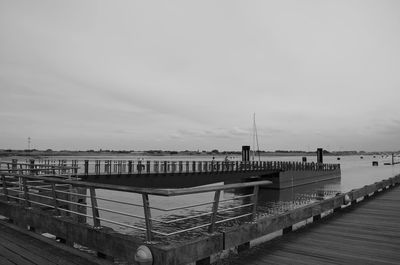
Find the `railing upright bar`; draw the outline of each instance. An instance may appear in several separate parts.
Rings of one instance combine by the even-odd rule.
[[[28,188],[26,178],[24,178],[22,179],[23,189],[24,195],[25,205],[26,207],[30,207],[31,205],[29,199]]]
[[[215,221],[216,223],[218,209],[220,196],[220,190],[216,190],[218,191],[215,191],[214,200],[212,208],[211,223],[208,230],[210,232],[208,233],[213,233],[215,229]]]
[[[146,239],[149,243],[152,239],[152,229],[151,212],[149,202],[148,194],[142,194],[143,205],[145,218],[146,228]]]
[[[98,207],[97,202],[95,189],[96,188],[92,187],[88,190],[90,190],[91,206],[92,210],[93,220],[94,227],[99,227],[101,226],[100,221],[99,211],[97,207]]]
[[[56,211],[57,215],[60,215],[60,212],[57,199],[56,191],[55,187],[55,183],[51,183],[52,193],[52,195],[54,203],[54,207]]]
[[[84,171],[85,175],[88,175],[89,171],[89,160],[85,160],[84,163]]]
[[[258,200],[259,186],[257,185],[258,186],[254,186],[253,191],[253,202],[252,217],[253,222],[256,219],[257,207]]]
[[[2,180],[3,184],[3,192],[6,197],[6,200],[9,201],[8,192],[7,188],[6,179],[4,175],[1,175]]]

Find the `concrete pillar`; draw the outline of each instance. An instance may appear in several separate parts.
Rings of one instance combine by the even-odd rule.
[[[242,146],[242,161],[250,161],[250,146]]]

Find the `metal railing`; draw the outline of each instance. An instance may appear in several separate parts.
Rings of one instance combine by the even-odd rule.
[[[0,162],[0,167],[6,164],[8,169],[16,166],[28,168],[38,165],[42,167],[48,167],[49,171],[53,169],[55,175],[55,168],[59,167],[57,173],[67,170],[71,170],[71,173],[82,175],[100,175],[123,174],[159,174],[182,173],[207,173],[211,172],[216,173],[221,172],[266,171],[285,171],[289,170],[300,171],[331,171],[340,169],[340,164],[325,164],[297,162],[267,161],[175,161],[158,161],[154,160],[150,161],[118,160],[38,160],[40,161],[30,160],[29,163],[17,163],[16,161],[8,162]]]
[[[57,176],[42,176],[21,174],[5,172],[0,172],[1,180],[0,197],[9,202],[14,202],[22,204],[26,207],[32,207],[44,209],[52,209],[55,216],[69,216],[79,223],[84,222],[96,227],[101,227],[105,222],[112,225],[145,232],[145,239],[150,242],[156,237],[169,237],[193,231],[205,229],[212,234],[218,225],[243,220],[254,220],[256,216],[257,202],[259,186],[271,184],[271,181],[257,181],[253,182],[177,189],[158,189],[140,188],[103,184],[97,184],[75,180],[61,179]],[[197,194],[204,194],[208,195],[213,192],[213,200],[208,199],[195,203],[176,206],[168,208],[150,204],[149,196],[154,197],[174,197]],[[111,196],[98,196],[97,192],[104,194],[105,190],[115,192],[119,192],[130,195],[128,200],[115,199]],[[235,195],[228,198],[221,198],[221,192],[229,190],[245,189],[251,188],[251,192],[246,190],[245,194]],[[132,211],[133,208],[141,208],[141,210]],[[156,211],[163,213],[153,216]],[[176,214],[177,210],[181,214]]]
[[[15,158],[11,161],[0,161],[0,172],[4,172],[24,174],[33,174],[38,175],[49,174],[56,175],[54,174],[63,175],[70,175],[74,174],[78,171],[78,167],[72,163],[71,167],[67,165],[66,161],[60,159],[57,164],[55,163],[51,164],[47,163],[35,163],[35,160],[30,160],[30,163],[18,162]]]

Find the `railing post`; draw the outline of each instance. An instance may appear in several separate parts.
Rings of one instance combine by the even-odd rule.
[[[150,242],[152,239],[152,227],[151,214],[149,202],[148,194],[142,194],[143,203],[145,220],[146,224],[146,240]]]
[[[1,175],[2,180],[3,184],[3,192],[6,197],[6,200],[9,201],[8,192],[6,181],[6,179],[4,175]]]
[[[99,213],[98,208],[96,195],[94,186],[89,188],[90,192],[91,205],[92,207],[93,223],[94,227],[98,227],[97,228],[101,226],[99,217]]]
[[[60,215],[60,212],[58,204],[56,192],[55,183],[51,183],[52,193],[54,204],[54,205],[56,212],[57,215]]]
[[[254,186],[253,191],[253,202],[252,217],[253,222],[256,219],[257,209],[258,200],[259,186],[257,185],[258,186]]]
[[[29,192],[27,184],[27,181],[25,177],[23,179],[22,177],[23,189],[25,202],[25,206],[27,207],[31,207],[30,201],[29,200],[29,196],[28,192]]]
[[[220,190],[216,190],[215,192],[213,205],[212,208],[211,223],[208,230],[209,233],[213,233],[215,228],[215,224],[217,216],[219,202],[220,194]]]
[[[151,165],[150,167],[150,161],[147,161],[146,164],[146,172],[149,173],[150,173],[150,169]]]
[[[29,162],[30,162],[30,166],[29,166],[31,170],[30,174],[37,174],[40,172],[38,171],[35,172],[35,161],[34,159],[30,159]]]
[[[168,168],[167,167],[167,161],[164,161],[163,165],[164,163],[164,173],[167,173]]]
[[[128,161],[128,174],[132,174],[132,167],[133,169],[132,161]]]
[[[179,173],[182,173],[183,169],[183,162],[181,161],[177,162],[179,163]]]
[[[89,160],[85,160],[84,163],[84,171],[85,175],[88,175],[89,169]]]
[[[153,167],[155,168],[153,169],[155,173],[159,173],[159,161],[154,161]]]

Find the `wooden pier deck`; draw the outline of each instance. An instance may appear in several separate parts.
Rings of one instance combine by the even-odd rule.
[[[0,221],[0,265],[56,265],[80,265],[84,264],[93,265],[110,265],[111,263],[105,260],[101,260],[96,257],[64,245],[55,241],[36,234],[32,232],[29,232],[10,224]]]
[[[400,187],[396,186],[388,191],[382,192],[353,206],[348,207],[329,217],[324,218],[310,225],[273,240],[254,247],[224,261],[218,264],[246,264],[250,265],[273,264],[399,264],[400,258]]]

